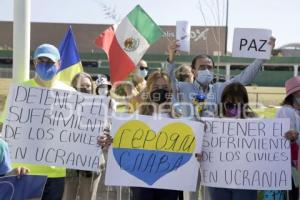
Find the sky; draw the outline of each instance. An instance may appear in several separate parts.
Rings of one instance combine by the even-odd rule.
[[[139,3],[152,18],[158,25],[175,25],[177,20],[188,20],[191,25],[203,26],[208,25],[226,25],[226,4],[227,0],[31,0],[31,22],[49,22],[72,23],[99,24],[113,24],[124,17]],[[228,19],[228,51],[231,51],[234,28],[260,28],[271,29],[273,34],[277,38],[276,45],[277,48],[288,43],[300,43],[300,0],[229,0]],[[0,0],[0,21],[13,21],[13,0]]]

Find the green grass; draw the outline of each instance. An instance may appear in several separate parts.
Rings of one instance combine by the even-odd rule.
[[[274,118],[276,114],[278,108],[272,107],[264,107],[266,108],[254,109],[253,110],[254,112],[261,117],[269,119]]]

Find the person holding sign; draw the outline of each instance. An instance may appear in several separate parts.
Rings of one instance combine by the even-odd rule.
[[[299,195],[298,191],[299,185],[299,176],[297,171],[298,153],[298,146],[300,142],[299,138],[300,128],[300,76],[297,76],[290,79],[285,82],[286,96],[282,103],[282,107],[278,111],[276,115],[277,118],[290,118],[290,129],[285,135],[286,139],[291,140],[291,158],[292,164],[291,162],[292,170],[292,190],[289,191],[289,200],[298,200]],[[282,196],[285,194],[282,190]],[[280,191],[276,191],[277,193]]]
[[[251,109],[248,104],[249,100],[246,88],[240,83],[235,82],[230,84],[225,87],[221,96],[221,102],[219,106],[218,112],[220,117],[235,118],[243,119],[248,118],[252,118],[257,116]],[[208,187],[208,189],[211,200],[242,200],[240,199],[247,200],[257,200],[257,191],[255,190],[228,189],[224,188],[220,188]]]
[[[60,54],[57,48],[50,44],[42,44],[36,48],[33,59],[34,58],[33,62],[35,67],[35,76],[34,78],[24,82],[20,84],[24,86],[37,87],[41,87],[57,89],[75,91],[73,88],[58,80],[57,81],[56,75],[60,68]],[[32,175],[43,175],[48,177],[44,190],[42,200],[61,200],[63,195],[64,189],[64,184],[66,173],[66,169],[62,167],[58,167],[52,166],[42,165],[24,164],[24,166],[30,169]],[[5,109],[2,114],[0,121],[3,125],[4,120],[7,115],[7,106],[5,106]],[[19,163],[14,163],[14,165],[19,165]]]
[[[64,200],[73,200],[77,198],[82,199],[91,200],[95,200],[96,198],[97,191],[100,178],[100,173],[97,173],[89,171],[79,170],[67,169],[67,175],[65,183]],[[84,72],[76,74],[71,82],[72,87],[78,91],[83,93],[90,94],[94,94],[94,86],[92,78],[90,75]]]
[[[193,58],[191,66],[194,75],[194,79],[193,83],[181,82],[177,81],[175,75],[176,66],[174,61],[177,50],[180,46],[174,40],[168,47],[168,54],[169,52],[168,60],[169,64],[167,69],[172,81],[172,88],[175,95],[176,93],[175,100],[177,101],[190,104],[191,105],[181,106],[183,115],[193,117],[192,115],[208,117],[212,117],[217,115],[217,105],[220,101],[222,92],[225,86],[233,82],[239,82],[244,85],[248,85],[254,80],[260,69],[265,60],[257,59],[251,64],[240,74],[231,79],[231,80],[224,83],[219,82],[213,83],[214,73],[213,74],[214,66],[214,61],[210,56],[206,55],[199,55]],[[204,108],[201,113],[194,113],[191,107],[193,101],[195,96],[200,93],[204,93],[206,96],[206,105],[204,105]],[[271,37],[268,45],[273,49],[275,45],[275,38]]]
[[[144,92],[146,97],[141,104],[139,108],[139,114],[144,115],[150,115],[154,117],[172,117],[171,100],[171,84],[169,76],[165,73],[159,70],[150,74],[148,78],[146,87]],[[177,200],[179,196],[180,192],[175,190],[158,189],[148,188],[135,187],[131,187],[132,197],[131,195],[131,200],[166,200],[164,199],[173,200]],[[107,135],[103,135],[98,142],[104,149],[111,145],[113,139]]]
[[[225,86],[233,82],[239,82],[243,85],[248,85],[254,80],[260,69],[265,60],[257,59],[252,63],[241,73],[228,81],[224,83],[220,82],[213,83],[214,73],[213,74],[214,66],[214,61],[210,56],[206,55],[198,55],[193,59],[191,64],[192,70],[194,76],[194,80],[192,83],[184,82],[177,81],[175,75],[176,66],[175,62],[175,57],[178,50],[179,46],[174,40],[168,47],[168,54],[169,52],[168,60],[169,64],[167,69],[168,73],[171,78],[172,82],[172,87],[175,98],[172,98],[180,105],[178,109],[182,114],[183,116],[187,116],[192,118],[197,117],[212,117],[217,116],[217,107],[218,103],[220,103],[222,91],[224,90]],[[202,104],[200,110],[198,104],[193,103],[197,101],[197,96],[205,96],[201,103]],[[273,49],[275,45],[275,38],[271,37],[268,45]],[[192,193],[192,199],[198,199],[197,196],[198,194]]]

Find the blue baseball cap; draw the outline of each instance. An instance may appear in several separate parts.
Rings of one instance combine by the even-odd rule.
[[[38,46],[35,51],[34,54],[34,59],[36,59],[40,57],[46,57],[50,59],[54,62],[56,62],[60,60],[60,54],[57,48],[54,46],[50,44],[43,44],[39,46]]]

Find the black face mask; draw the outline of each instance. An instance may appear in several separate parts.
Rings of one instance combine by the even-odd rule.
[[[169,91],[168,91],[164,89],[159,89],[155,90],[150,93],[150,97],[151,101],[157,103],[157,104],[161,104],[167,101],[167,95],[169,95]]]
[[[85,93],[92,94],[92,91],[85,88],[77,88],[77,92],[78,91],[82,93]]]

